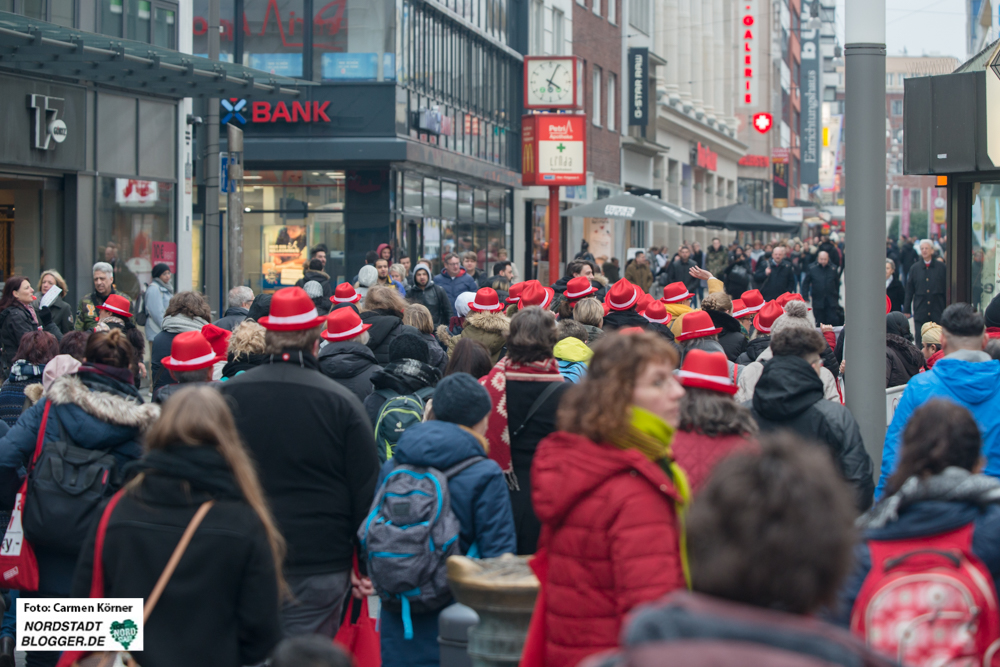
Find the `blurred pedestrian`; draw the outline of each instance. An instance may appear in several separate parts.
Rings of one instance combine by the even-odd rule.
[[[443,374],[449,357],[434,334],[434,325],[430,311],[424,306],[418,303],[408,304],[404,312],[403,323],[416,329],[427,344],[429,352],[429,364],[435,367]]]
[[[403,315],[407,304],[400,293],[392,286],[375,286],[370,288],[361,305],[361,320],[366,324],[370,324],[368,347],[372,350],[379,364],[389,364],[389,348],[393,340],[404,334],[420,335],[417,330],[403,323]]]
[[[74,331],[66,334],[59,342],[60,350],[60,354],[72,356],[81,362],[84,361],[86,344],[88,339],[92,332],[88,331]]]
[[[405,396],[432,389],[441,377],[441,372],[429,364],[429,352],[426,344],[419,334],[408,333],[395,338],[389,350],[389,362],[382,368],[375,370],[370,377],[374,390],[364,401],[364,407],[373,427],[377,425],[383,405],[395,395]],[[425,391],[428,397],[434,392]]]
[[[942,330],[939,324],[929,322],[921,326],[921,336],[923,341],[923,345],[921,351],[926,363],[927,370],[932,369],[935,363],[939,360],[944,357],[941,342],[941,334]]]
[[[189,386],[209,385],[216,386],[212,381],[213,366],[220,360],[225,360],[225,356],[217,353],[203,334],[199,332],[184,332],[177,335],[171,343],[171,354],[161,360],[161,364],[169,373],[175,384],[165,385],[153,393],[153,402],[161,404],[182,388]]]
[[[891,259],[887,259],[885,276],[886,280],[886,295],[889,297],[892,311],[902,311],[903,302],[905,298],[905,289],[897,274],[897,270],[895,262]]]
[[[496,292],[492,288],[486,287],[478,291],[469,306],[471,312],[467,316],[461,333],[457,336],[451,336],[447,343],[450,352],[460,338],[471,338],[483,344],[490,351],[492,363],[496,363],[507,341],[511,322],[503,312],[503,307]]]
[[[430,266],[422,262],[417,264],[414,273],[413,285],[408,292],[407,300],[411,303],[424,305],[431,314],[435,331],[440,326],[448,324],[453,313],[452,306],[452,300],[444,289],[440,286],[435,284],[432,279]]]
[[[352,658],[339,644],[330,642],[328,638],[317,635],[290,638],[283,640],[277,647],[272,655],[269,663],[271,667],[354,667],[354,662]]]
[[[222,318],[213,323],[217,326],[228,331],[234,331],[237,326],[249,316],[249,309],[253,303],[254,299],[254,295],[252,289],[246,286],[236,286],[229,290],[227,298],[227,308]]]
[[[269,356],[265,354],[265,329],[253,320],[248,318],[235,327],[227,346],[227,362],[222,370],[222,378],[229,379],[267,362]]]
[[[925,322],[940,322],[947,300],[947,269],[945,263],[934,256],[934,245],[929,239],[923,239],[919,244],[921,259],[917,261],[909,268],[902,310],[914,319],[917,332]]]
[[[370,421],[358,401],[332,380],[318,372],[317,350],[325,319],[318,316],[310,298],[301,288],[292,287],[279,290],[271,301],[270,314],[259,321],[266,330],[267,362],[223,383],[220,390],[230,403],[239,432],[257,465],[262,487],[273,509],[278,528],[289,546],[284,572],[292,597],[281,606],[282,634],[287,637],[316,633],[332,638],[339,628],[343,603],[350,587],[355,532],[367,513],[375,486],[378,464]]]
[[[147,316],[145,327],[145,334],[146,340],[152,342],[162,329],[163,319],[174,293],[172,274],[167,264],[159,263],[152,268],[152,280],[146,288],[144,299],[145,309]]]
[[[441,273],[434,277],[435,284],[440,285],[447,293],[450,303],[454,304],[459,295],[465,292],[475,292],[480,288],[475,280],[466,272],[458,255],[453,253],[446,253],[443,258],[444,267]]]
[[[599,300],[593,297],[588,297],[578,301],[573,310],[573,319],[583,325],[588,335],[588,344],[591,348],[603,337],[604,333],[602,328],[603,324],[604,311]]]
[[[92,271],[94,290],[91,294],[84,296],[80,301],[74,327],[78,331],[90,331],[96,326],[98,314],[96,308],[103,303],[110,294],[118,294],[124,297],[129,298],[125,293],[117,290],[114,285],[114,267],[106,262],[98,262],[93,265]]]
[[[734,316],[734,304],[729,295],[724,292],[716,292],[707,296],[702,303],[702,309],[708,313],[714,325],[721,329],[718,340],[729,360],[735,362],[748,346],[748,339],[744,336],[741,324]]]
[[[1,358],[4,378],[10,371],[23,334],[33,331],[45,330],[54,335],[57,340],[63,335],[52,321],[52,312],[47,308],[36,312],[33,305],[35,300],[34,291],[26,277],[22,276],[13,276],[5,282],[0,300],[0,346],[2,350]],[[43,322],[47,315],[47,323]]]
[[[151,383],[153,392],[174,382],[169,373],[162,365],[162,359],[169,356],[173,339],[180,333],[191,331],[199,332],[211,319],[211,309],[205,297],[199,293],[187,291],[175,294],[171,299],[164,313],[161,332],[153,339],[151,357]]]
[[[462,338],[456,343],[445,369],[443,375],[447,376],[461,372],[469,374],[478,380],[489,372],[493,366],[489,351],[480,343],[470,338],[466,339]]]
[[[103,572],[103,597],[148,599],[185,529],[202,508],[208,507],[143,629],[144,648],[140,656],[144,667],[204,664],[232,667],[262,663],[282,637],[278,617],[279,593],[285,586],[280,569],[286,545],[277,528],[250,456],[244,447],[226,401],[213,389],[187,386],[165,404],[163,417],[151,428],[145,439],[146,454],[136,466],[140,472],[109,509],[100,563],[94,562],[97,522],[91,527],[73,578],[72,595],[82,599],[90,596],[94,570],[99,566]],[[213,610],[194,627],[188,623],[192,609]]]
[[[886,314],[886,388],[904,385],[914,376],[924,370],[926,361],[921,352],[913,343],[913,335],[910,330],[910,321],[900,312],[894,311]]]
[[[330,314],[326,319],[326,328],[320,335],[327,343],[320,348],[318,359],[319,370],[325,375],[347,389],[363,402],[374,391],[371,379],[373,374],[381,370],[374,354],[368,346],[370,324],[364,324],[358,314],[351,308],[341,308]]]
[[[327,300],[333,295],[333,286],[330,275],[325,272],[325,260],[315,257],[309,261],[307,269],[303,273],[303,277],[296,282],[295,286],[303,287],[308,282],[314,281],[318,283],[322,291],[322,297]]]
[[[0,388],[0,418],[9,426],[14,426],[24,410],[31,405],[31,401],[26,401],[26,390],[29,385],[42,383],[45,367],[59,352],[59,345],[54,335],[48,332],[35,330],[27,333],[21,338],[9,375]]]
[[[653,276],[649,265],[649,261],[644,251],[637,251],[632,261],[627,265],[625,273],[625,279],[642,290],[643,293],[648,293],[653,283]]]
[[[48,307],[52,314],[52,321],[59,328],[60,332],[64,335],[74,330],[74,320],[72,307],[65,300],[68,296],[68,286],[59,272],[50,269],[43,272],[40,277],[37,290],[38,295],[44,296],[52,287],[60,287],[61,293],[51,303]]]
[[[593,357],[593,352],[587,345],[589,339],[586,329],[575,320],[560,320],[557,326],[558,341],[553,349],[553,355],[558,362],[560,372],[567,381],[575,384],[579,383],[586,374],[588,361]]]
[[[555,667],[572,667],[588,656],[617,646],[624,617],[635,608],[685,586],[686,571],[680,515],[689,499],[685,475],[672,459],[671,442],[679,420],[680,401],[685,392],[674,376],[678,354],[668,342],[652,333],[608,335],[597,347],[585,380],[569,389],[559,409],[559,431],[541,441],[532,468],[533,506],[545,528],[539,547],[545,550],[548,571],[541,578],[546,614],[533,628],[539,635],[528,640],[545,644],[539,664]]]
[[[831,264],[829,254],[824,251],[819,251],[816,262],[810,264],[807,269],[805,278],[802,283],[802,294],[807,299],[811,298],[816,325],[827,324],[841,327],[844,323],[839,310],[840,286],[840,276],[836,267]],[[794,289],[788,291],[793,293]]]

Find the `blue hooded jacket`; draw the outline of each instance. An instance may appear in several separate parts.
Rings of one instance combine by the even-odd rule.
[[[986,460],[985,475],[1000,478],[1000,361],[995,360],[976,362],[963,360],[949,356],[938,361],[930,371],[916,375],[907,384],[886,434],[882,458],[881,472],[875,495],[877,500],[882,497],[888,479],[895,470],[906,424],[914,411],[932,398],[943,398],[967,408],[972,414],[980,430],[982,438],[982,454]]]
[[[448,295],[449,302],[454,310],[455,301],[459,295],[465,292],[474,292],[478,291],[479,287],[475,280],[463,269],[457,277],[453,278],[448,274],[447,269],[443,269],[441,273],[434,279],[434,283],[442,287]]]
[[[462,553],[467,553],[473,543],[477,544],[480,558],[497,557],[505,553],[516,553],[516,541],[513,516],[507,485],[499,465],[490,459],[472,465],[449,480],[451,508],[460,523],[460,544]],[[456,424],[439,421],[430,421],[412,426],[403,435],[398,444],[393,457],[382,466],[378,480],[378,486],[397,464],[420,466],[430,466],[442,471],[474,456],[487,456],[477,439]]]

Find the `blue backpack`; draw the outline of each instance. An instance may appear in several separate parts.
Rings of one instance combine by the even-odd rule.
[[[405,639],[413,639],[410,611],[425,612],[438,610],[450,602],[452,597],[447,581],[446,562],[449,557],[460,553],[459,539],[460,523],[450,507],[449,479],[486,458],[474,455],[443,471],[428,466],[398,465],[388,473],[378,489],[369,513],[357,534],[373,585],[385,608],[402,611]],[[474,544],[468,555],[475,556]]]

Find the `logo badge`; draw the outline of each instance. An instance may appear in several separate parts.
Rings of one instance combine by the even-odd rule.
[[[136,638],[138,634],[138,628],[135,622],[130,619],[121,622],[115,621],[110,626],[112,638],[127,650],[129,646]]]
[[[33,94],[29,94],[28,99],[28,107],[34,110],[34,136],[33,147],[40,150],[53,150],[55,145],[64,142],[68,135],[67,124],[58,116],[64,111],[64,98],[59,98]]]
[[[771,114],[764,112],[753,114],[752,123],[757,131],[763,134],[768,132],[771,128],[773,124],[773,119]]]
[[[244,99],[231,98],[221,100],[221,105],[228,112],[222,119],[221,124],[227,124],[230,120],[235,119],[243,126],[247,123],[246,119],[241,112],[247,107],[247,101]]]

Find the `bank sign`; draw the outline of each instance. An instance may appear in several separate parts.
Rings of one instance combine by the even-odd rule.
[[[287,102],[249,101],[245,99],[231,98],[221,100],[221,123],[242,126],[260,124],[330,123],[330,118],[327,112],[331,101],[299,101]]]
[[[522,116],[522,185],[572,186],[586,185],[586,116],[582,114],[534,114]]]

